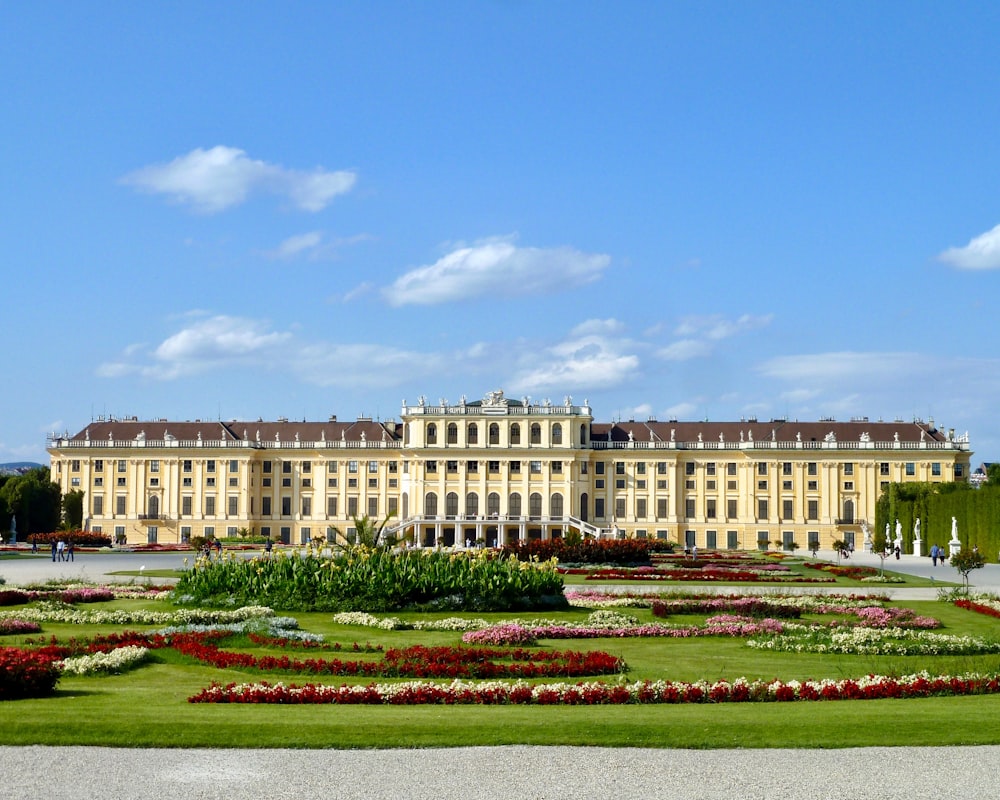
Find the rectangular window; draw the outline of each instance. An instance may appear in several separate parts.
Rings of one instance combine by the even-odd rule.
[[[706,465],[706,475],[711,476],[716,476],[716,464],[713,462],[707,462]]]
[[[605,487],[605,480],[603,479],[595,479],[595,488],[600,489],[606,488]]]
[[[647,516],[647,499],[643,498],[637,498],[636,503],[636,517],[639,519],[645,519]]]
[[[94,486],[97,487],[103,487],[104,483],[103,482],[103,477],[95,477],[94,482]]]
[[[737,475],[737,465],[735,462],[727,463],[727,475],[733,477]]]
[[[844,484],[844,490],[847,491],[853,491],[854,489],[854,485],[853,481],[846,481]]]
[[[186,495],[181,498],[181,516],[191,516],[192,512],[192,498],[190,495]]]
[[[768,487],[768,482],[765,480],[759,480],[757,484],[757,488],[762,491],[766,491]]]
[[[94,471],[100,472],[104,470],[104,464],[103,459],[95,459],[94,464]]]
[[[116,498],[116,515],[122,516],[126,514],[126,507],[127,497],[124,495],[117,495]]]
[[[809,550],[814,552],[819,549],[819,531],[807,531],[807,545]]]
[[[117,473],[124,473],[127,471],[126,460],[122,459],[117,461]],[[187,469],[184,471],[190,472],[190,461],[186,461]]]
[[[605,475],[605,463],[600,461],[595,462],[595,474],[600,475]]]
[[[626,515],[626,502],[625,498],[616,498],[615,503],[615,516],[620,519],[624,518]]]
[[[521,461],[510,461],[510,474],[521,474]]]
[[[539,474],[542,472],[541,463],[540,461],[529,461],[529,469],[531,474]]]
[[[782,489],[786,491],[791,491],[793,488],[793,481],[782,481]]]
[[[283,496],[281,499],[281,515],[286,517],[292,515],[291,497]]]
[[[818,481],[807,481],[807,491],[818,491]]]
[[[358,515],[358,496],[353,496],[348,498],[348,517],[354,517]]]
[[[580,474],[583,475],[587,475],[588,473],[588,463],[583,461],[580,465]]]
[[[348,488],[357,488],[358,486],[358,479],[356,478],[349,478],[348,481]]]
[[[737,517],[737,505],[738,501],[735,499],[727,499],[727,519],[731,520],[735,520]]]
[[[932,476],[937,477],[941,476],[941,462],[932,462],[931,467],[931,472]]]
[[[394,461],[390,461],[388,464],[388,470],[389,474],[398,474],[398,462]]]
[[[272,498],[266,496],[262,498],[262,516],[272,516]]]
[[[192,460],[182,460],[182,473],[192,473]],[[118,472],[124,472],[124,461],[120,461]]]
[[[768,531],[757,531],[757,545],[758,549],[766,551],[769,547]]]
[[[601,519],[605,518],[605,502],[604,498],[595,498],[594,503],[594,509],[595,517]]]
[[[437,462],[434,460],[430,460],[425,462],[425,473],[437,473]]]
[[[446,463],[446,472],[449,473],[454,474],[458,472],[458,460],[447,460]]]
[[[691,490],[696,489],[696,482],[693,478],[689,480],[686,480],[685,484],[685,488]]]
[[[844,475],[849,476],[854,476],[854,465],[851,461],[844,464]]]
[[[658,476],[659,475],[667,475],[667,462],[659,461],[656,466]]]
[[[646,481],[644,480],[637,480],[636,483],[636,488],[639,489],[646,489]],[[713,488],[715,487],[711,487],[709,488]]]
[[[615,463],[615,474],[620,475],[625,475],[625,462],[620,461]]]
[[[766,476],[768,473],[768,467],[767,462],[757,462],[757,474],[760,476]]]
[[[338,484],[338,479],[335,477],[331,478],[328,478],[328,488],[337,488]]]
[[[736,491],[737,489],[737,482],[735,481],[727,481],[727,490],[732,491]]]
[[[232,473],[238,472],[239,468],[238,460],[232,458],[229,462],[229,472],[234,472]]]
[[[757,518],[759,520],[768,520],[768,499],[764,498],[758,499]]]
[[[291,487],[292,478],[282,478],[282,487],[289,488]]]
[[[905,472],[906,476],[915,476],[915,466],[914,462],[906,462],[905,467]]]
[[[230,477],[228,480],[228,484],[230,487],[234,487],[238,486],[238,478],[236,477]]]
[[[292,474],[292,462],[286,460],[282,462],[282,474]]]
[[[685,465],[685,475],[695,475],[696,466],[694,462],[686,462]]]
[[[668,488],[668,484],[667,480],[657,480],[657,490],[665,490]]]
[[[500,461],[488,461],[487,465],[489,474],[496,474],[500,472]]]
[[[563,470],[563,465],[561,461],[552,461],[551,464],[551,472],[554,474],[562,474]]]
[[[327,516],[332,517],[337,517],[337,511],[338,499],[336,496],[327,497]]]
[[[306,460],[301,463],[301,471],[303,474],[307,474],[311,473],[311,461]]]
[[[739,545],[738,531],[731,530],[727,532],[727,548],[731,550],[738,549]]]
[[[685,501],[685,517],[688,519],[693,519],[695,516],[695,502],[696,502],[694,498],[687,498]]]
[[[715,519],[717,516],[717,503],[716,499],[712,498],[708,498],[706,501],[706,518],[711,519]]]
[[[262,473],[268,474],[272,472],[272,462],[269,460],[264,460],[262,463]]]
[[[151,460],[149,463],[149,471],[152,473],[158,473],[160,470],[160,465],[159,460]]]
[[[626,489],[626,479],[616,479],[616,489]]]
[[[308,517],[312,515],[311,503],[312,497],[301,497],[301,515],[304,517]]]
[[[657,498],[657,518],[662,519],[668,517],[668,507],[666,498]]]
[[[809,500],[807,503],[807,519],[811,521],[818,521],[818,500]]]
[[[645,462],[638,462],[636,465],[636,474],[645,475],[646,473],[646,466]]]
[[[205,516],[214,516],[216,512],[216,499],[213,495],[205,498]]]
[[[207,478],[206,481],[206,486],[211,488],[216,486],[215,478],[213,477],[211,478]]]
[[[473,474],[478,473],[479,469],[479,464],[478,460],[468,460],[466,466],[466,470],[467,474]]]
[[[782,500],[782,520],[789,521],[793,519],[793,500]]]
[[[358,461],[354,460],[348,460],[348,472],[351,474],[358,474]]]
[[[792,476],[792,462],[782,462],[782,475],[787,476]]]
[[[262,477],[262,486],[265,487],[271,487],[272,485],[272,479],[268,477],[264,477],[263,479]]]
[[[103,502],[104,498],[100,495],[93,496],[93,516],[103,516]]]
[[[890,476],[890,467],[889,462],[880,462],[880,475],[885,476]]]
[[[387,513],[391,516],[395,516],[398,512],[398,497],[388,497],[388,506]]]
[[[80,487],[80,478],[74,476],[71,480],[71,486],[76,487]],[[119,485],[124,485],[124,479],[120,479],[122,483]]]
[[[189,487],[193,486],[191,477],[183,477],[182,480],[182,487]],[[119,479],[120,482],[125,479]]]
[[[370,460],[368,463],[368,473],[378,473],[378,462],[374,460]]]
[[[234,495],[227,497],[228,507],[228,514],[230,517],[234,517],[238,516],[239,510],[239,497]]]
[[[807,465],[807,475],[812,476],[817,476],[817,462],[809,462]]]
[[[373,488],[377,489],[378,485],[378,479],[376,478],[369,478],[368,483],[368,488]]]
[[[368,516],[374,519],[378,516],[378,496],[374,497],[370,497],[367,499],[368,509]]]
[[[215,473],[215,466],[216,462],[212,459],[206,460],[206,472],[211,473]]]
[[[706,548],[712,550],[717,549],[717,531],[713,530],[707,530],[706,533],[706,540],[705,544]]]

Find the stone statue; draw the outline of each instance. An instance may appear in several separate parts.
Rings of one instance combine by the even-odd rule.
[[[897,518],[895,526],[895,541],[900,542],[902,539],[902,529],[901,524],[898,518]]]
[[[719,435],[719,439],[720,443],[724,443],[725,439],[724,432],[720,432]]]
[[[741,429],[740,431],[740,441],[741,443],[744,442],[744,433]]]
[[[628,438],[629,442],[634,441],[634,434],[632,430],[630,429],[628,433]]]
[[[921,538],[920,530],[921,526],[921,519],[917,518],[914,525],[914,539],[918,542]]]
[[[701,432],[699,430],[698,437],[697,436],[699,444],[700,443],[703,441],[703,437]]]
[[[953,515],[952,520],[951,533],[951,537],[953,541],[958,540],[958,530],[957,519]]]
[[[673,442],[675,441],[675,429],[671,429],[670,434],[670,441]]]
[[[748,430],[748,440],[751,444],[753,441],[753,435],[752,430]]]
[[[870,435],[866,430],[860,434],[859,441],[862,442],[870,442]]]

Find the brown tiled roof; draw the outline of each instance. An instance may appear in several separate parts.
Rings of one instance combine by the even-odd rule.
[[[372,441],[391,440],[397,438],[395,423],[384,424],[370,420],[362,420],[347,422],[268,421],[194,422],[121,420],[93,422],[72,437],[72,441],[107,440],[126,441],[144,437],[148,440],[162,440],[168,436],[181,441],[196,441],[199,437],[205,441],[232,440],[288,443],[297,440],[311,442],[324,440]]]

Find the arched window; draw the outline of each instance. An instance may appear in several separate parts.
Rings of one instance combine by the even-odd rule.
[[[510,440],[511,444],[520,444],[521,437],[520,434],[520,428],[519,424],[515,423],[511,425],[510,432]]]
[[[158,496],[149,496],[147,504],[147,512],[149,517],[156,518],[159,516],[159,500]]]
[[[541,426],[537,423],[532,423],[530,429],[530,444],[541,444]]]
[[[446,515],[450,517],[454,517],[458,515],[458,509],[459,499],[458,494],[454,492],[449,492],[446,498]]]
[[[425,515],[432,518],[438,514],[438,499],[435,492],[428,492],[425,497]]]
[[[456,423],[449,423],[447,427],[447,444],[457,444],[458,436],[458,427]]]
[[[582,521],[588,521],[589,517],[588,498],[588,493],[582,493],[580,500],[580,517]]]
[[[491,423],[488,430],[489,444],[494,445],[499,444],[500,440],[500,431],[498,423]]]
[[[498,516],[500,511],[500,497],[498,493],[494,492],[488,495],[487,504],[487,512],[490,517],[494,518]]]
[[[429,423],[427,426],[427,433],[426,435],[428,444],[436,444],[437,440],[437,426],[433,423]]]
[[[586,425],[581,423],[580,428],[580,445],[584,447],[587,443],[586,436]]]
[[[552,427],[551,431],[552,443],[555,444],[562,444],[562,428],[559,423],[555,423]]]
[[[851,498],[844,501],[844,522],[851,523],[854,521],[855,511],[854,502]]]
[[[521,503],[521,495],[515,491],[509,498],[509,515],[513,517],[520,517],[522,512]]]
[[[474,423],[469,423],[467,430],[467,443],[472,444],[478,443],[478,426]]]
[[[466,508],[465,512],[467,516],[478,516],[479,511],[478,496],[477,492],[468,492],[466,499]]]
[[[554,517],[559,517],[563,516],[563,496],[559,493],[553,493],[550,502],[550,514]]]
[[[529,500],[529,516],[533,518],[541,517],[542,513],[542,496],[538,493],[531,493]]]

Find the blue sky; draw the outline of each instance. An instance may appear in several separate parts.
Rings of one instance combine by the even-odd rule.
[[[398,418],[401,400],[478,398],[497,388],[514,397],[589,400],[598,419],[922,418],[971,436],[975,461],[1000,459],[1000,366],[995,347],[1000,276],[1000,59],[995,51],[1000,9],[996,3],[511,2],[244,3],[7,3],[0,7],[0,70],[4,77],[0,134],[0,246],[4,255],[5,390],[0,396],[0,459],[45,461],[46,433],[79,430],[99,414],[177,419]]]

